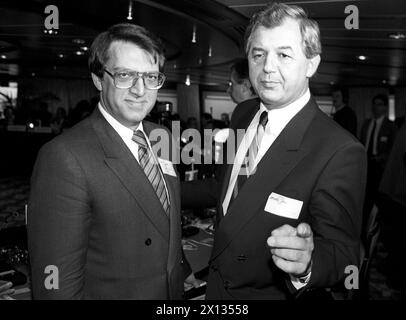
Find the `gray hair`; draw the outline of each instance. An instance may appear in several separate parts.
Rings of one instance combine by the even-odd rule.
[[[305,56],[309,59],[321,54],[322,48],[320,38],[320,31],[317,22],[309,18],[305,11],[300,7],[295,5],[291,5],[275,2],[271,2],[267,7],[253,15],[247,28],[245,34],[245,49],[247,56],[249,52],[253,34],[258,27],[262,26],[266,28],[273,28],[279,26],[288,18],[298,21],[302,38],[302,45]]]

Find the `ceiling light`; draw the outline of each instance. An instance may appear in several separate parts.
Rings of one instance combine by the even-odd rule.
[[[79,48],[83,51],[88,51],[89,48],[86,46],[82,46]]]
[[[191,84],[190,76],[189,73],[186,77],[185,85],[186,84],[188,86],[192,85]]]
[[[388,82],[386,80],[382,80],[382,83],[385,84]]]
[[[84,54],[84,52],[79,50],[74,53],[79,56],[80,56]]]
[[[192,43],[196,43],[197,42],[196,37],[196,25],[193,25],[193,29],[192,40],[191,39]]]
[[[212,57],[212,48],[210,45],[208,55],[210,57]]]
[[[132,0],[129,1],[129,6],[127,20],[131,20],[133,19],[132,14]]]
[[[58,55],[59,58],[64,58],[64,54],[61,53],[59,54]]]
[[[397,40],[405,39],[406,37],[406,35],[403,33],[398,32],[396,33],[392,33],[388,35],[389,38]]]
[[[8,57],[5,55],[1,55],[1,59],[6,59]]]
[[[367,57],[363,55],[359,55],[358,57],[357,55],[357,59],[361,61],[365,61],[367,58]]]

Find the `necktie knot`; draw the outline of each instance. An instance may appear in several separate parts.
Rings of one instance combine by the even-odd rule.
[[[132,138],[138,145],[146,149],[148,149],[148,146],[145,135],[144,134],[141,130],[135,130]]]
[[[267,111],[263,111],[260,116],[259,124],[263,126],[264,129],[268,121],[268,113]]]

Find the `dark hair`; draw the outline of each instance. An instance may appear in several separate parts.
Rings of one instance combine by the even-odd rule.
[[[376,100],[380,100],[383,101],[385,106],[388,106],[388,96],[384,94],[378,94],[374,96],[372,100],[373,104]]]
[[[343,102],[346,103],[348,102],[348,92],[347,88],[340,86],[334,86],[331,91],[332,93],[337,92],[341,92]]]
[[[273,28],[279,26],[288,18],[298,21],[302,38],[302,45],[305,56],[309,59],[321,54],[322,49],[320,39],[320,31],[317,22],[309,18],[306,13],[301,7],[294,5],[289,5],[282,3],[272,2],[266,7],[253,15],[247,28],[245,34],[245,51],[248,56],[252,35],[258,27],[262,26],[266,28]]]
[[[233,71],[235,71],[237,77],[236,79],[237,83],[242,83],[245,79],[249,79],[249,72],[248,61],[247,59],[239,58],[241,59],[237,59],[232,65],[230,69]]]
[[[159,38],[141,26],[127,23],[113,25],[106,31],[101,33],[96,37],[91,46],[88,63],[90,71],[100,78],[102,77],[104,68],[109,58],[109,50],[112,42],[117,41],[129,42],[148,52],[154,58],[154,62],[159,64],[159,69],[162,70],[165,61],[163,44]]]

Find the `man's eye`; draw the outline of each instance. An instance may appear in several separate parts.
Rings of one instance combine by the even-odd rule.
[[[116,76],[120,79],[126,79],[130,77],[130,74],[127,72],[120,72],[116,73]]]
[[[284,53],[279,53],[279,57],[284,58],[282,59],[290,58],[290,56]]]
[[[253,53],[253,59],[259,59],[265,55],[262,53]]]
[[[147,76],[148,80],[155,81],[158,79],[158,75],[156,74],[148,74]]]

